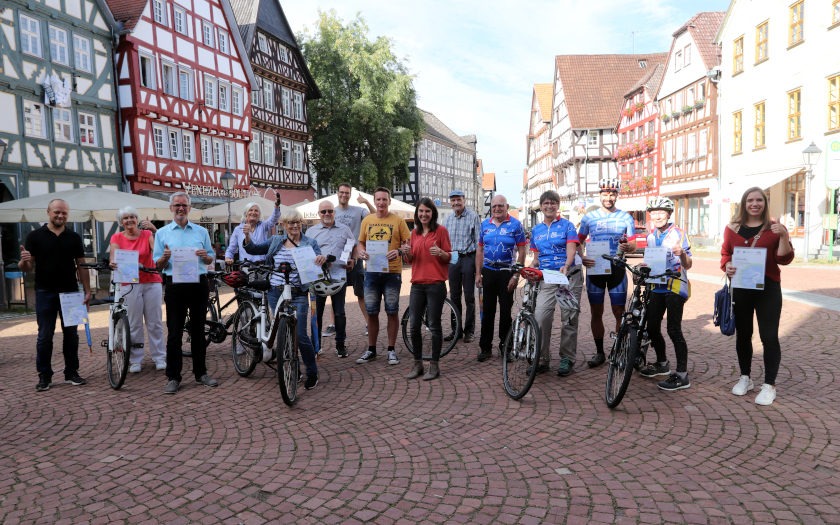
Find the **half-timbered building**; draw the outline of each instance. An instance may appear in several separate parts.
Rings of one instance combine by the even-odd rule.
[[[0,202],[70,189],[83,185],[97,185],[119,190],[122,186],[116,144],[115,124],[117,112],[112,63],[111,15],[104,2],[96,0],[32,1],[4,0],[0,13],[0,48],[2,52],[0,69],[0,137],[7,145],[6,155],[0,159]],[[5,225],[3,232],[3,254],[9,259],[17,252],[19,232],[17,226]],[[35,222],[47,219],[45,215],[31,218]]]
[[[649,64],[643,77],[626,93],[617,128],[619,143],[615,155],[622,187],[621,207],[635,216],[637,229],[646,222],[646,204],[650,197],[658,194],[660,185],[659,142],[659,130],[658,107],[654,101],[664,74],[665,64]]]
[[[309,170],[307,146],[311,139],[307,118],[306,102],[321,96],[305,62],[298,44],[278,0],[230,0],[240,29],[240,33],[257,80],[251,98],[252,138],[249,154],[251,184],[263,195],[271,198],[275,190],[281,193],[284,203],[293,204],[314,198],[313,183]]]
[[[700,245],[712,240],[718,232],[711,218],[710,193],[718,187],[718,145],[717,84],[711,80],[715,75],[713,70],[720,62],[718,47],[714,43],[714,38],[724,16],[724,12],[701,12],[692,17],[674,33],[664,78],[657,97],[661,122],[661,185],[659,192],[675,201],[674,222],[691,235],[694,242]]]
[[[218,201],[220,197],[241,197],[249,194],[248,145],[251,137],[250,110],[251,90],[255,80],[228,0],[107,0],[120,28],[116,60],[119,100],[121,111],[121,150],[124,170],[134,193],[166,194],[183,189],[200,200]],[[229,194],[222,189],[221,176],[227,171],[235,176],[234,191]]]
[[[494,172],[483,172],[483,162],[479,159],[476,170],[478,179],[482,181],[482,187],[483,201],[479,208],[476,210],[482,218],[490,217],[491,206],[491,202],[497,191],[496,177]]]
[[[578,212],[590,205],[597,204],[598,184],[599,179],[619,177],[614,155],[617,148],[616,117],[622,106],[625,94],[648,70],[649,65],[664,62],[666,53],[625,55],[558,55],[555,60],[551,125],[551,151],[553,168],[563,208],[573,208]]]
[[[534,84],[532,98],[528,136],[526,138],[527,170],[522,199],[522,204],[525,211],[522,216],[523,222],[527,227],[531,227],[540,221],[539,198],[544,191],[553,190],[557,187],[552,165],[550,142],[552,99],[552,83]]]

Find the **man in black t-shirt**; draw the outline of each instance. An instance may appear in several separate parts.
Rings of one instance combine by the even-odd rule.
[[[39,377],[36,392],[50,389],[53,372],[51,365],[56,318],[60,313],[60,293],[78,291],[77,276],[84,289],[84,304],[88,304],[91,296],[88,272],[78,267],[77,263],[83,262],[84,251],[81,236],[65,228],[70,206],[63,199],[53,199],[47,207],[48,220],[47,224],[29,233],[21,250],[20,270],[27,272],[35,268],[36,313],[38,328],[36,347],[36,366]],[[78,337],[77,326],[63,326],[63,353],[65,364],[64,374],[66,383],[83,386],[87,381],[79,376]]]

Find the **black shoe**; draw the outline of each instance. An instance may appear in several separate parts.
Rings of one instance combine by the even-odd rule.
[[[491,352],[480,351],[480,352],[477,357],[477,362],[482,362],[486,361],[491,358]]]
[[[75,373],[70,376],[65,378],[65,383],[72,384],[70,385],[78,386],[87,384],[87,381],[79,376],[78,373]]]
[[[474,335],[469,333],[467,334],[465,334],[463,338],[464,343],[470,343],[474,341]]]
[[[455,335],[456,334],[452,333],[443,338],[443,341],[448,342],[452,341],[455,337]]]
[[[557,371],[557,375],[561,377],[565,377],[573,373],[574,369],[574,365],[571,360],[567,357],[562,357],[560,365]]]
[[[202,384],[209,387],[217,387],[219,383],[217,380],[211,377],[207,374],[203,374],[200,378],[196,378],[196,383]]]
[[[39,381],[36,386],[36,391],[41,392],[49,390],[51,386],[51,379],[49,379],[45,376],[39,376]]]
[[[304,388],[307,390],[310,390],[314,388],[318,383],[318,378],[317,374],[315,375],[308,375],[306,380],[304,384]]]
[[[642,368],[639,372],[643,377],[647,377],[666,376],[670,375],[670,369],[669,362],[665,360],[665,363],[661,364],[657,362],[655,363],[651,363]]]
[[[667,379],[658,383],[658,387],[663,390],[672,391],[689,388],[690,386],[690,381],[687,374],[684,380],[677,373],[672,373]]]
[[[176,394],[179,389],[180,384],[179,380],[169,379],[165,385],[164,394]]]
[[[547,364],[539,364],[537,365],[536,366],[536,372],[537,374],[541,374],[549,371],[550,369],[549,365]],[[527,369],[527,373],[530,375],[532,371],[534,364]]]
[[[603,365],[606,359],[605,355],[602,351],[601,353],[597,353],[587,362],[588,368],[593,368]]]
[[[346,347],[343,345],[336,345],[336,355],[340,358],[344,358],[348,357],[348,353]]]

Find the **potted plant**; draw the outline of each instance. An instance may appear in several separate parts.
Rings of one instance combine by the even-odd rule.
[[[691,113],[694,109],[694,106],[692,105],[685,105],[684,107],[683,105],[682,112],[683,114],[687,114]]]
[[[705,104],[705,100],[703,99],[699,99],[695,101],[694,106],[695,109],[699,109],[703,108]]]
[[[668,114],[663,114],[661,118],[663,122],[663,123],[667,123],[671,120],[671,116]]]
[[[648,137],[644,139],[644,143],[646,148],[646,151],[649,152],[653,150],[655,145],[655,139],[652,137]]]
[[[635,105],[635,111],[636,113],[640,113],[643,112],[645,105],[643,102],[637,102]]]
[[[671,114],[671,118],[675,120],[679,119],[682,116],[682,112],[680,111],[673,111]]]

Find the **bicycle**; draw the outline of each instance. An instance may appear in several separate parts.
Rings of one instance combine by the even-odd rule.
[[[605,401],[609,408],[617,407],[625,395],[634,369],[639,370],[646,364],[646,355],[650,342],[647,336],[647,308],[650,298],[651,289],[655,283],[649,282],[663,277],[680,279],[680,273],[667,269],[663,274],[651,274],[651,267],[644,265],[630,266],[623,257],[605,255],[601,256],[615,265],[630,271],[633,277],[634,288],[620,323],[618,333],[612,333],[613,343],[607,362],[608,367],[605,394]]]
[[[239,303],[240,297],[235,293],[233,297],[222,305],[219,293],[219,287],[226,272],[207,271],[208,289],[208,302],[207,313],[204,321],[205,325],[205,343],[206,347],[211,343],[221,344],[225,341],[230,332],[233,321],[233,315],[224,316],[224,311],[235,302]],[[192,357],[191,346],[190,324],[191,320],[188,313],[185,320],[182,344],[182,356],[187,357]]]
[[[444,302],[441,316],[442,340],[442,345],[440,357],[444,357],[453,349],[457,342],[457,334],[461,333],[461,322],[454,304],[449,297],[446,297]],[[427,312],[424,312],[422,319],[422,347],[424,351],[422,358],[429,361],[432,357],[431,350],[432,352],[431,334],[427,317]],[[405,347],[411,355],[414,355],[413,346],[411,342],[410,323],[410,307],[407,307],[402,315],[401,322],[402,339]],[[449,318],[449,323],[444,322]],[[445,339],[449,337],[449,342]]]
[[[129,283],[127,292],[122,293],[122,285],[113,280],[113,272],[110,281],[109,297],[101,299],[93,298],[90,302],[90,306],[108,304],[110,312],[109,317],[108,337],[100,342],[100,346],[107,348],[107,372],[109,383],[112,389],[117,390],[123,386],[128,372],[131,348],[143,348],[143,343],[132,344],[130,325],[124,299],[133,289],[133,285]],[[108,272],[112,271],[108,263],[99,262],[97,263],[79,263],[80,267],[97,271]],[[149,273],[158,273],[156,269],[141,267],[140,270]]]

